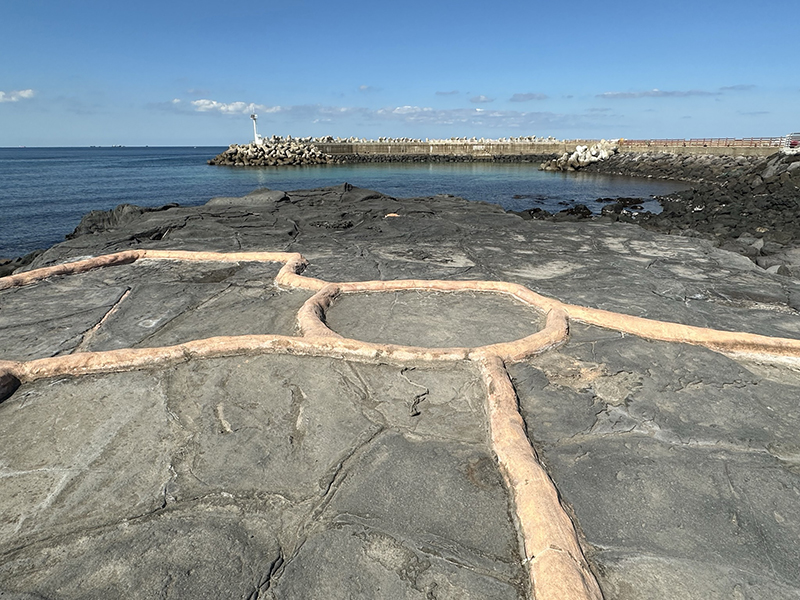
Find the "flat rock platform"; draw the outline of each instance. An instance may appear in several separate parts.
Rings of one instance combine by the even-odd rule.
[[[373,599],[756,600],[800,598],[800,281],[763,271],[747,259],[697,239],[662,235],[623,223],[558,223],[524,220],[495,206],[448,196],[397,199],[347,185],[288,193],[262,189],[242,198],[217,198],[198,208],[122,209],[86,219],[74,238],[50,248],[23,272],[0,280],[0,598],[17,600],[107,598]]]

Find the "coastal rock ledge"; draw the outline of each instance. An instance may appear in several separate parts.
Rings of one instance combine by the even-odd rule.
[[[523,219],[496,206],[449,196],[398,198],[346,185],[314,190],[258,190],[243,198],[217,198],[202,206],[96,214],[72,238],[45,251],[28,268],[55,267],[38,278],[24,271],[0,281],[0,373],[0,477],[0,596],[3,600],[210,599],[505,600],[599,598],[531,589],[564,573],[595,574],[604,600],[795,600],[800,598],[800,370],[800,284],[701,239],[660,234],[620,222],[554,223]],[[504,484],[513,463],[495,451],[509,437],[489,427],[508,408],[519,449],[548,472],[539,478],[518,477],[516,490],[537,490],[553,478],[547,496],[561,512],[528,519],[541,505]],[[777,338],[793,355],[726,354],[701,342],[709,331],[741,348],[759,348],[757,335]],[[518,356],[511,351],[522,335],[548,344],[539,354]],[[561,531],[576,532],[569,553],[549,540]],[[505,356],[468,351],[495,342]],[[663,336],[689,325],[698,338]],[[323,317],[326,330],[297,331]],[[526,524],[523,554],[517,523]]]

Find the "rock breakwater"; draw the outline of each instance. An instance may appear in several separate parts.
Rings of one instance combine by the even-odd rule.
[[[502,138],[495,140],[468,138],[453,138],[449,140],[424,140],[409,138],[389,138],[381,137],[376,140],[368,140],[356,138],[313,137],[299,138],[274,136],[245,144],[234,144],[215,157],[207,161],[209,165],[244,167],[248,166],[263,167],[297,166],[327,164],[382,163],[448,163],[459,162],[539,163],[551,159],[554,155],[547,148],[557,140],[533,136],[524,138]],[[521,152],[508,152],[508,145],[533,145]],[[397,152],[386,152],[386,145],[397,145]]]
[[[268,138],[263,138],[245,145],[232,144],[229,148],[209,161],[209,165],[240,166],[292,166],[326,164],[335,162],[331,156],[320,151],[314,144],[314,138],[298,138],[274,136]]]
[[[642,222],[643,226],[674,234],[700,235],[714,239],[724,248],[747,256],[762,267],[786,275],[800,275],[800,204],[800,155],[787,155],[779,153],[765,159],[748,160],[749,164],[740,164],[738,158],[721,161],[726,168],[709,179],[705,179],[686,190],[662,198],[663,211],[657,215],[647,215]],[[721,167],[715,164],[710,170],[715,171]]]
[[[574,171],[607,159],[618,152],[619,148],[619,140],[603,140],[591,146],[578,145],[573,153],[565,152],[559,157],[546,161],[541,164],[541,169],[547,171]]]
[[[699,182],[707,181],[721,183],[728,179],[735,179],[766,163],[772,157],[748,156],[685,155],[664,152],[650,152],[632,153],[614,153],[601,162],[597,161],[584,166],[583,171],[608,174]]]

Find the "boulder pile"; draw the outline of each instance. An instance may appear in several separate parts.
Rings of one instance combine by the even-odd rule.
[[[574,171],[595,163],[606,160],[611,156],[617,154],[619,147],[618,140],[602,140],[591,147],[583,145],[576,146],[576,150],[571,153],[567,152],[563,153],[560,157],[552,159],[541,164],[541,169],[547,171]]]
[[[298,138],[274,136],[268,138],[263,138],[245,145],[233,144],[219,155],[208,161],[209,165],[240,166],[291,166],[327,164],[335,161],[330,155],[322,153],[314,144],[314,138]]]
[[[748,173],[755,168],[758,169],[768,158],[760,156],[742,156],[686,155],[663,152],[649,152],[641,153],[633,152],[631,153],[618,153],[610,156],[601,163],[597,162],[586,166],[584,171],[620,175],[688,181],[689,182],[721,182],[727,179],[735,179]]]
[[[658,198],[663,210],[657,214],[644,211],[639,198],[601,198],[596,201],[605,203],[599,216],[581,205],[554,214],[535,208],[515,213],[526,219],[561,221],[576,221],[587,219],[636,223],[647,229],[678,235],[709,238],[725,249],[744,255],[761,267],[775,273],[800,277],[800,154],[779,152],[768,157],[744,156],[681,155],[665,153],[615,154],[587,166],[585,170],[589,172],[686,181],[689,185],[686,189]]]
[[[689,181],[692,186],[659,199],[663,209],[659,214],[641,213],[616,205],[604,206],[602,219],[635,222],[646,228],[677,235],[706,237],[714,240],[723,248],[746,256],[763,268],[784,275],[800,276],[800,154],[780,152],[767,157],[689,156],[662,153],[646,154],[620,154],[590,166],[588,171]]]
[[[746,164],[731,163],[732,159],[721,160],[713,166],[709,170],[716,173],[713,177],[699,181],[689,189],[672,194],[662,199],[663,212],[649,218],[647,222],[659,229],[674,233],[691,230],[722,240],[727,240],[745,235],[779,244],[800,243],[800,155],[787,155],[778,153],[769,157],[746,159]],[[732,164],[736,164],[736,168],[726,168]]]

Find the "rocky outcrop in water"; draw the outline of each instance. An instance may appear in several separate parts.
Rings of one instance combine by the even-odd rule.
[[[263,138],[245,145],[233,144],[221,154],[207,162],[211,165],[238,166],[292,166],[326,164],[333,162],[333,158],[329,155],[323,153],[315,147],[313,138],[304,138],[294,139],[290,136],[285,138],[278,136],[273,136],[269,138]]]
[[[575,151],[571,153],[566,152],[559,157],[542,163],[541,169],[547,171],[574,171],[582,168],[594,163],[605,160],[618,152],[618,140],[602,140],[591,147],[583,145],[577,146]]]

